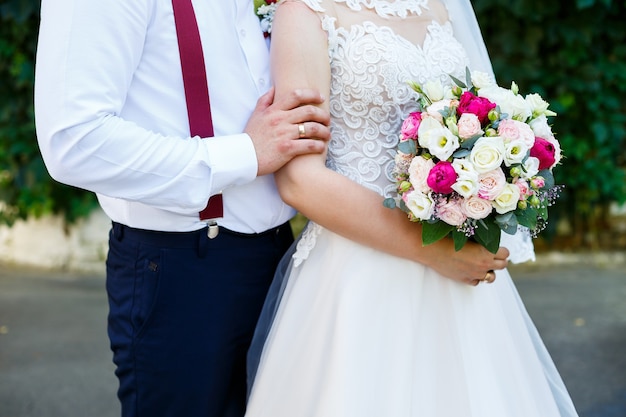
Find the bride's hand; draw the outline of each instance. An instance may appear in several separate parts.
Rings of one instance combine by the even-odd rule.
[[[507,267],[509,253],[508,249],[501,247],[496,254],[490,252],[480,245],[469,241],[460,251],[455,251],[452,240],[446,238],[424,248],[430,252],[428,265],[439,273],[451,279],[470,285],[477,285],[481,282],[485,282],[489,283],[494,281],[496,276],[494,271],[503,269]]]

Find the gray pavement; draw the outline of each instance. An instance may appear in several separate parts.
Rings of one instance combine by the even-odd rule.
[[[116,385],[106,333],[106,298],[103,277],[38,271],[0,265],[0,417],[118,417],[119,409],[115,395]],[[622,264],[608,267],[578,264],[566,266],[535,266],[511,267],[511,271],[524,301],[556,363],[578,409],[581,417],[626,417],[626,266]]]

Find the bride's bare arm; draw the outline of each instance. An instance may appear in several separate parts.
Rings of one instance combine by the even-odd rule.
[[[409,222],[405,213],[397,209],[391,210],[382,206],[383,197],[376,193],[327,168],[325,164],[325,155],[310,154],[296,157],[275,174],[279,191],[283,199],[313,221],[349,239],[388,253],[424,264],[453,279],[474,284],[485,276],[487,271],[506,268],[508,253],[503,247],[495,256],[477,244],[469,244],[457,253],[450,238],[425,247],[421,243],[421,228],[418,224]],[[277,10],[273,26],[271,55],[276,98],[296,88],[316,88],[328,98],[330,90],[330,73],[326,35],[316,14],[299,2],[285,1]],[[321,105],[328,107],[328,99]]]

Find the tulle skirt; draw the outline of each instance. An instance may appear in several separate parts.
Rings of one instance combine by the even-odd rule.
[[[257,334],[258,357],[252,356],[253,375],[259,361],[249,400],[247,417],[560,417],[578,415],[555,367],[523,305],[507,271],[498,271],[496,282],[472,287],[444,278],[429,268],[367,248],[321,228],[314,245],[303,262],[290,262],[281,299],[265,338],[263,328]]]

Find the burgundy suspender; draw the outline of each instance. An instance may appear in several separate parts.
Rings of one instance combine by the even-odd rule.
[[[210,137],[214,136],[213,126],[211,116],[209,94],[202,47],[196,19],[191,0],[172,0],[183,78],[191,136]],[[207,207],[199,213],[201,221],[223,217],[223,205],[221,193],[210,197]]]

